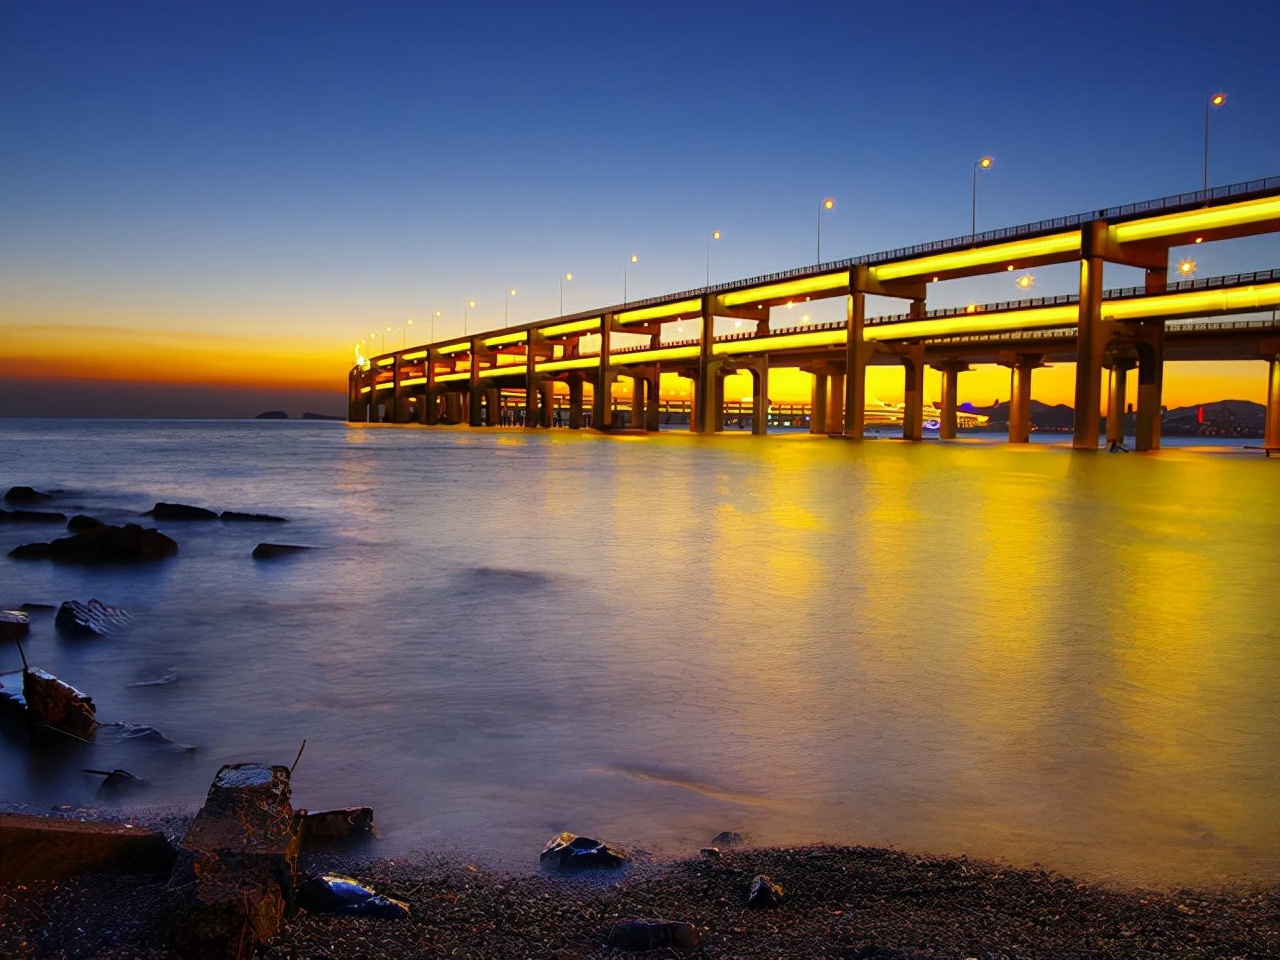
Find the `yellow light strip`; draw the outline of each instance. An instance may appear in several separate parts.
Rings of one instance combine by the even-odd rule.
[[[375,385],[374,390],[381,390],[390,389],[394,387],[394,382],[386,382],[384,383],[380,383]]]
[[[730,292],[718,297],[717,303],[726,307],[732,307],[778,299],[791,299],[818,294],[832,294],[847,290],[849,274],[847,270],[840,272]]]
[[[483,341],[484,346],[498,346],[516,343],[522,343],[526,341],[527,334],[524,330],[516,333],[506,334],[488,338]]]
[[[470,351],[470,343],[456,343],[437,348],[436,353],[440,355],[450,355]]]
[[[698,358],[700,351],[699,345],[663,348],[613,355],[609,357],[609,366],[621,366],[639,363],[656,362],[681,359]]]
[[[394,358],[392,357],[378,359],[376,362],[377,365],[382,367],[389,366],[394,363]]]
[[[1192,233],[1280,218],[1280,197],[1271,197],[1203,209],[1171,214],[1109,226],[1108,231],[1114,242],[1125,243],[1187,233]]]
[[[422,350],[411,353],[403,354],[402,359],[406,361],[411,361],[420,359],[424,359],[427,355],[427,350]]]
[[[554,325],[540,329],[541,334],[545,337],[553,337],[571,333],[589,331],[598,331],[602,318],[598,317]]]
[[[371,387],[363,387],[359,390],[361,394],[367,394],[371,392]]]
[[[915,320],[866,326],[864,330],[864,341],[889,341],[965,334],[998,332],[1023,329],[1038,329],[1076,324],[1079,314],[1078,305],[1070,304],[1058,306],[985,314],[963,314],[951,317]]]
[[[478,373],[478,377],[482,378],[515,375],[523,376],[526,372],[526,365],[522,363],[520,364],[507,364],[481,369]]]
[[[731,355],[793,349],[815,346],[845,345],[846,341],[846,330],[842,328],[820,331],[813,331],[715,343],[712,348],[715,355]]]
[[[459,373],[445,374],[436,376],[435,380],[437,383],[446,382],[450,382],[465,381],[470,379],[470,372]]]
[[[585,357],[542,362],[536,365],[537,372],[551,372],[565,370],[584,369],[598,366],[600,361],[599,357]]]
[[[700,299],[689,299],[682,301],[634,310],[621,312],[615,315],[616,321],[620,324],[638,323],[648,320],[669,318],[674,319],[680,316],[694,314],[701,315],[702,304]]]
[[[979,266],[988,266],[1038,257],[1078,252],[1080,247],[1080,232],[1076,230],[1070,232],[930,256],[870,267],[870,274],[875,280],[883,281],[924,277]]]
[[[1121,321],[1130,319],[1153,318],[1175,314],[1208,313],[1216,311],[1238,311],[1274,307],[1280,304],[1280,282],[1262,285],[1186,292],[1107,302],[1102,305],[1103,319]]]
[[[427,381],[426,377],[415,377],[400,381],[400,386],[403,387],[413,386],[425,384]]]

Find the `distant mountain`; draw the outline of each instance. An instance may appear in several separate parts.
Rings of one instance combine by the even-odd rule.
[[[338,421],[346,419],[339,416],[320,414],[311,412],[304,412],[301,417],[302,420],[315,420]]]
[[[1162,432],[1168,435],[1205,435],[1251,437],[1262,437],[1264,430],[1266,409],[1264,405],[1245,400],[1221,400],[1192,406],[1169,409],[1164,414]]]
[[[1074,422],[1074,410],[1066,404],[1048,405],[1034,399],[1030,401],[1032,429],[1051,431],[1072,430]],[[1008,423],[1010,406],[1009,402],[1001,402],[985,407],[972,406],[972,412],[987,416],[991,422],[991,427],[997,428]]]
[[[259,413],[254,419],[288,419],[288,414],[284,411],[277,410]]]

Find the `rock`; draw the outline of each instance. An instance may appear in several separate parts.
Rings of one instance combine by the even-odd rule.
[[[16,510],[10,511],[0,510],[0,523],[62,523],[66,521],[66,515],[58,512],[27,510]]]
[[[729,831],[722,831],[713,838],[712,845],[718,847],[732,847],[741,845],[744,841],[743,837],[740,833]]]
[[[597,868],[615,868],[623,866],[628,862],[626,856],[608,847],[605,843],[598,840],[577,836],[567,831],[549,841],[540,855],[540,862],[545,868],[564,871],[572,871]]]
[[[28,614],[20,610],[0,610],[0,642],[17,641],[28,634],[30,627],[30,622]]]
[[[277,933],[285,913],[292,906],[299,844],[290,799],[290,780],[288,767],[246,763],[221,767],[211,786],[206,801],[179,846],[169,887],[186,891],[188,896],[185,914],[169,932],[170,952],[185,958],[250,958],[258,945],[268,943]]]
[[[83,740],[90,740],[98,726],[95,705],[90,697],[43,670],[32,668],[23,671],[23,694],[26,704],[29,718],[33,721],[71,735]]]
[[[769,908],[777,906],[781,903],[785,896],[783,888],[779,885],[772,882],[767,875],[757,875],[751,882],[746,905],[756,908]]]
[[[377,893],[349,877],[333,874],[308,877],[297,886],[298,905],[311,913],[330,913],[391,919],[401,919],[410,917],[410,910],[404,902]]]
[[[107,526],[104,522],[96,518],[81,514],[77,514],[67,521],[67,529],[71,532],[76,532]]]
[[[190,521],[218,519],[218,514],[214,511],[186,504],[157,502],[152,509],[142,515],[161,521]]]
[[[101,564],[156,561],[178,553],[177,543],[159,531],[128,523],[124,527],[104,526],[79,531],[75,535],[44,544],[33,543],[19,546],[10,551],[9,556],[18,559],[49,559],[60,563]]]
[[[696,928],[688,922],[641,919],[627,919],[610,928],[606,941],[608,947],[629,952],[641,952],[665,948],[692,949],[698,945],[699,940]]]
[[[151,725],[117,722],[106,725],[116,730],[120,741],[135,741],[154,744],[173,749],[174,752],[189,753],[195,752],[197,748],[192,745],[176,742]]]
[[[288,419],[288,415],[287,412],[280,410],[276,410],[272,411],[266,411],[256,415],[255,419],[274,419],[272,420]]]
[[[37,491],[28,486],[13,486],[6,491],[3,499],[6,503],[23,505],[42,502],[53,499],[52,495]]]
[[[13,813],[0,813],[0,860],[4,865],[4,883],[13,884],[60,880],[85,873],[108,871],[130,874],[162,874],[170,871],[174,862],[174,851],[168,840],[159,832],[129,824],[72,820]]]
[[[252,559],[271,559],[309,550],[311,547],[296,545],[268,543],[259,543],[252,552]]]
[[[311,812],[300,811],[299,835],[301,848],[306,851],[354,840],[374,838],[373,810],[369,807],[352,807],[341,809]]]
[[[299,419],[306,420],[316,420],[339,421],[345,419],[340,416],[328,415],[311,412],[304,412]]]
[[[717,847],[711,846],[700,848],[700,855],[709,859],[719,859],[723,856],[721,852]]]
[[[65,601],[60,607],[55,618],[55,627],[62,632],[79,635],[90,634],[105,636],[128,624],[131,618],[125,610],[107,605],[96,599],[90,599],[87,604],[73,600]]]
[[[122,791],[126,791],[150,785],[150,781],[140,778],[126,770],[119,768],[109,771],[82,768],[82,772],[104,778],[95,795],[99,797],[110,797]]]
[[[38,612],[40,613],[56,611],[57,607],[55,605],[36,602],[27,602],[20,605],[20,610],[28,612]]]
[[[174,673],[169,673],[153,679],[132,681],[124,685],[129,688],[140,688],[162,686],[178,682],[179,676]]]
[[[20,722],[28,720],[28,716],[25,698],[23,692],[24,680],[23,671],[16,671],[0,675],[0,712]]]
[[[223,511],[220,515],[220,519],[225,521],[246,522],[276,522],[280,523],[287,522],[286,518],[273,515],[254,513],[248,513],[233,511]]]

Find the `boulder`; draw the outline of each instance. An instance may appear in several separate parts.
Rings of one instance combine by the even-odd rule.
[[[549,841],[540,855],[540,862],[544,868],[562,871],[574,871],[599,868],[615,868],[623,866],[628,862],[625,855],[607,846],[604,842],[565,832]]]
[[[86,873],[108,871],[132,874],[164,874],[172,869],[175,855],[171,845],[162,833],[126,823],[92,822],[0,812],[0,860],[4,865],[4,882],[14,884],[60,880]]]
[[[756,908],[769,908],[777,906],[781,903],[785,895],[783,888],[769,879],[767,875],[757,875],[751,882],[747,898],[747,905]]]
[[[82,768],[81,772],[104,778],[95,795],[101,798],[113,798],[123,792],[127,793],[136,789],[150,785],[150,781],[139,777],[126,770],[118,768],[110,771]]]
[[[740,833],[731,831],[723,831],[716,835],[711,842],[713,846],[720,847],[733,847],[741,845],[744,841],[743,837]]]
[[[299,811],[299,833],[301,850],[313,850],[374,837],[373,810],[369,807],[351,807],[342,809],[315,812]]]
[[[178,553],[177,543],[157,530],[127,523],[124,527],[104,526],[79,531],[74,535],[43,544],[37,543],[22,545],[10,551],[9,556],[18,559],[49,559],[55,562],[83,564],[102,564],[156,561]]]
[[[60,512],[28,510],[14,510],[10,511],[0,510],[0,523],[66,523],[66,515]]]
[[[28,634],[30,627],[30,622],[28,614],[20,610],[0,610],[0,642],[17,641]]]
[[[5,503],[25,505],[42,502],[53,499],[52,495],[37,491],[28,486],[13,486],[6,491],[4,498]]]
[[[308,878],[299,883],[297,889],[297,904],[310,913],[329,913],[389,919],[401,919],[410,917],[410,911],[407,905],[402,901],[379,894],[350,877],[334,874],[326,874]]]
[[[699,941],[697,930],[692,924],[686,922],[644,919],[628,919],[611,927],[606,939],[606,944],[609,948],[631,952],[640,952],[670,948],[690,950],[696,947]]]
[[[157,502],[151,510],[143,514],[159,521],[189,521],[218,519],[218,514],[214,511],[186,504]]]
[[[128,624],[131,618],[125,610],[107,605],[96,599],[90,599],[86,604],[73,600],[66,601],[61,605],[55,617],[55,627],[62,632],[75,635],[93,634],[102,636],[109,635]]]
[[[84,740],[90,740],[98,726],[95,705],[90,697],[52,675],[36,667],[23,671],[23,695],[27,706],[28,716],[31,720]]]
[[[290,800],[290,773],[287,767],[247,763],[223,766],[217,774],[203,806],[179,846],[169,887],[187,892],[187,904],[180,922],[169,931],[170,952],[185,958],[247,958],[276,935],[287,910],[292,908],[299,842]]]
[[[311,549],[309,547],[297,545],[268,543],[259,543],[252,552],[252,559],[272,559],[290,555]]]
[[[286,518],[273,515],[254,513],[247,513],[235,511],[223,511],[220,515],[220,519],[225,521],[242,522],[273,522],[280,523],[287,522]]]
[[[81,514],[78,514],[71,517],[67,522],[67,528],[69,532],[74,532],[106,526],[104,522],[96,518]]]

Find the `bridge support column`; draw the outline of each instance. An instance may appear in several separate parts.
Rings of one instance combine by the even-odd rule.
[[[1138,345],[1139,360],[1138,369],[1137,424],[1135,442],[1135,449],[1142,452],[1160,449],[1162,418],[1163,349],[1165,333],[1163,320],[1156,319],[1142,324],[1143,342]],[[1163,293],[1167,288],[1167,268],[1147,269],[1145,273],[1145,289],[1148,294]]]
[[[539,385],[540,407],[537,425],[546,428],[552,428],[554,421],[554,403],[555,381],[546,378]]]
[[[498,426],[500,418],[500,405],[501,391],[497,388],[490,387],[485,389],[483,393],[485,407],[484,414],[484,422],[486,426]]]
[[[1103,322],[1101,311],[1104,260],[1100,254],[1105,249],[1107,224],[1101,221],[1093,221],[1082,226],[1082,257],[1080,262],[1077,334],[1077,356],[1075,377],[1073,449],[1098,449],[1100,410],[1102,361],[1110,334],[1110,325]]]
[[[939,428],[939,439],[955,439],[957,434],[958,375],[971,369],[969,365],[962,360],[949,360],[932,366],[942,373],[942,389],[941,418]]]
[[[920,441],[923,437],[924,351],[923,345],[918,344],[904,350],[902,358],[904,369],[904,391],[903,440]],[[917,312],[913,303],[913,315]]]
[[[824,373],[815,373],[813,388],[811,392],[811,403],[809,433],[814,434],[823,434],[827,432],[827,403],[828,375]]]
[[[1278,349],[1272,354],[1264,357],[1269,363],[1266,409],[1264,425],[1264,446],[1271,448],[1280,448],[1280,344],[1276,344]]]
[[[600,326],[600,349],[592,402],[592,428],[602,431],[612,428],[612,386],[614,375],[610,366],[610,344],[614,314],[607,313],[602,316]]]
[[[632,374],[632,388],[631,407],[628,425],[630,429],[644,429],[645,393],[646,382],[643,377],[638,374]]]
[[[865,291],[868,285],[869,271],[865,264],[854,265],[849,277],[849,293],[846,304],[846,333],[845,374],[842,382],[840,419],[838,429],[830,432],[838,433],[849,439],[862,441],[865,429],[867,348],[863,338],[865,322]]]
[[[435,379],[435,355],[429,348],[424,359],[424,375],[426,382],[424,388],[424,400],[423,421],[424,425],[435,425],[439,419],[439,394]]]
[[[752,434],[758,436],[768,435],[768,416],[769,400],[768,396],[769,368],[767,356],[763,356],[752,362],[749,368],[753,381],[752,404]]]
[[[455,390],[450,390],[445,395],[445,405],[446,415],[448,422],[456,424],[463,422],[463,398],[461,393]]]
[[[1034,369],[1042,365],[1042,356],[1037,354],[1018,354],[1011,366],[1011,390],[1008,443],[1029,443],[1031,431],[1032,374]],[[1095,427],[1098,420],[1095,416]]]
[[[1108,445],[1124,442],[1124,421],[1127,392],[1127,371],[1135,366],[1136,361],[1126,358],[1117,358],[1112,361],[1109,368],[1109,396],[1106,435]]]
[[[661,423],[660,366],[656,364],[652,368],[651,376],[647,383],[646,410],[644,425],[647,432],[659,432]]]
[[[569,391],[569,429],[581,429],[583,425],[583,379],[579,376],[575,375],[568,380]]]
[[[720,431],[722,420],[722,384],[717,363],[713,360],[712,349],[714,338],[714,298],[709,294],[704,294],[702,301],[698,378],[695,390],[694,405],[696,427],[690,426],[698,432],[711,433]]]
[[[845,433],[848,420],[846,413],[846,398],[849,391],[846,375],[841,373],[832,373],[829,377],[829,387],[826,405],[827,411],[825,432],[830,435],[840,435]]]

